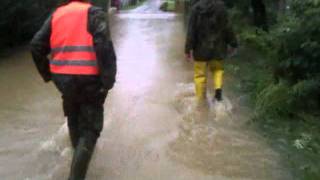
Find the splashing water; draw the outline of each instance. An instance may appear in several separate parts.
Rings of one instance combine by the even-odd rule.
[[[65,156],[68,151],[70,151],[70,144],[71,146],[69,139],[67,123],[64,123],[60,128],[57,133],[53,135],[50,139],[42,143],[40,147],[40,151],[49,151],[51,152],[60,153],[61,156]]]
[[[213,175],[219,179],[226,179],[222,177],[233,177],[228,179],[288,179],[288,176],[281,170],[279,160],[279,155],[262,143],[262,139],[253,132],[246,128],[241,121],[244,122],[239,113],[234,113],[234,102],[226,96],[222,102],[208,101],[208,106],[197,106],[194,90],[194,85],[190,83],[188,84],[178,84],[174,102],[175,108],[179,112],[181,119],[180,132],[176,140],[171,143],[169,153],[172,158],[190,168],[203,171],[207,174]],[[208,93],[208,97],[212,97],[212,94]]]
[[[25,178],[25,180],[46,180],[59,179],[63,179],[68,172],[69,167],[71,162],[72,152],[73,151],[71,145],[69,138],[67,123],[61,125],[57,132],[51,137],[40,144],[39,148],[34,151],[32,155],[33,162],[37,162],[41,160],[42,164],[36,164],[34,168],[34,175],[30,177]]]
[[[177,85],[177,89],[175,93],[176,108],[183,114],[188,117],[193,116],[198,113],[206,111],[205,112],[210,115],[211,120],[219,121],[222,120],[227,120],[231,118],[232,110],[233,110],[233,106],[229,98],[225,96],[222,102],[212,101],[208,100],[208,104],[209,106],[207,110],[205,106],[200,106],[197,104],[197,100],[195,96],[194,88],[194,84],[192,83],[180,83]],[[211,97],[214,96],[210,93],[208,93],[207,97]],[[213,98],[208,98],[211,99]]]
[[[213,119],[217,121],[222,120],[227,120],[232,118],[231,114],[232,114],[233,107],[231,102],[228,97],[223,97],[223,101],[221,102],[213,101],[215,102],[210,101],[210,110],[214,112],[212,113],[215,114],[215,119]]]

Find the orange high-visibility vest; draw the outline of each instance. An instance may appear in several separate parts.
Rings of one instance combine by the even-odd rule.
[[[80,2],[72,2],[68,4],[57,9],[54,13],[52,17],[51,26],[52,31],[50,40],[51,52],[52,57],[50,61],[50,72],[57,74],[84,75],[95,75],[99,74],[99,71],[97,63],[97,59],[93,44],[93,38],[91,34],[87,31],[88,23],[88,11],[92,4]]]

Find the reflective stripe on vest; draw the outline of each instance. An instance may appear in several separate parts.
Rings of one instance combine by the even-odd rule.
[[[93,38],[91,34],[87,31],[88,23],[88,12],[91,5],[88,3],[73,1],[68,4],[57,9],[53,15],[52,20],[52,31],[50,41],[52,59],[50,61],[50,69],[52,73],[61,74],[88,75],[95,75],[99,74],[96,55],[93,44]]]

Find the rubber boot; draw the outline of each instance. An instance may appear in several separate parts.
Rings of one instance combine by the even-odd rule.
[[[79,134],[78,130],[74,129],[69,127],[69,134],[72,146],[74,149],[77,147],[79,140]]]
[[[83,180],[85,179],[88,167],[93,153],[96,140],[92,140],[84,138],[80,138],[79,141],[79,142],[74,152],[70,173],[69,180]]]
[[[64,100],[63,105],[64,111],[67,118],[67,122],[68,126],[69,134],[72,146],[75,149],[78,143],[79,139],[79,127],[78,123],[79,115],[79,108],[77,104],[76,103],[72,103],[66,100]]]
[[[222,97],[222,89],[217,89],[216,88],[215,95],[214,99],[219,102],[221,102],[223,100]]]
[[[76,115],[72,115],[74,116],[69,116],[68,119],[68,126],[69,134],[72,146],[75,149],[77,147],[79,140],[80,136],[79,134],[78,119],[77,120],[78,116]]]

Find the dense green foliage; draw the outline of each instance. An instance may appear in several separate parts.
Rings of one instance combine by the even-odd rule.
[[[60,4],[67,0],[27,0],[19,1],[5,0],[1,0],[0,3],[0,48],[6,48],[18,45],[22,42],[29,40],[45,20],[49,14],[51,12]],[[94,3],[101,6],[106,6],[108,0],[95,0]]]
[[[242,40],[252,47],[264,54],[267,61],[265,65],[270,69],[270,83],[266,83],[266,85],[278,86],[277,90],[280,91],[281,88],[289,88],[283,90],[281,97],[286,100],[277,99],[282,105],[278,104],[279,107],[276,112],[283,115],[285,114],[291,117],[299,117],[299,114],[307,111],[316,115],[319,110],[320,104],[320,93],[318,89],[320,85],[320,71],[319,73],[320,63],[319,59],[320,57],[320,23],[319,19],[320,11],[319,4],[311,0],[309,1],[293,1],[290,12],[281,19],[279,23],[275,25],[272,32],[266,33],[262,31],[252,30],[251,32],[247,30],[241,35]],[[272,89],[276,91],[273,86],[270,91],[263,89],[258,95],[261,97],[257,104],[259,112],[263,110],[268,114],[276,111],[270,107],[274,107],[270,101],[270,97],[264,97],[268,103],[261,100],[263,95],[268,96],[272,94],[267,95]],[[274,94],[278,94],[281,92],[275,92]],[[290,97],[285,98],[286,95]]]
[[[268,18],[272,17],[273,21],[269,21],[271,28],[269,32],[265,32],[252,26],[247,17],[251,15],[243,10],[245,3],[238,7],[235,5],[231,11],[235,28],[239,32],[240,40],[249,55],[239,54],[239,62],[248,66],[241,66],[242,78],[242,88],[252,95],[253,103],[255,107],[255,119],[265,133],[267,137],[270,137],[271,141],[288,156],[287,162],[291,164],[298,178],[305,179],[320,179],[320,163],[316,159],[320,159],[320,70],[320,0],[290,0],[287,5],[287,10],[283,12],[275,11],[268,11]],[[268,8],[277,6],[270,1],[268,4]],[[247,22],[247,26],[243,25]]]

